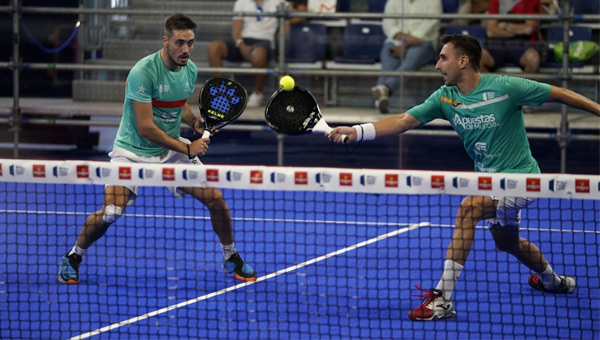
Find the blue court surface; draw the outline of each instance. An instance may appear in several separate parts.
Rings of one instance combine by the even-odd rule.
[[[556,271],[576,278],[578,286],[572,295],[552,295],[531,289],[526,281],[531,272],[510,255],[496,251],[490,234],[482,227],[477,230],[474,246],[453,296],[458,318],[434,322],[413,322],[406,314],[421,303],[413,284],[434,288],[440,278],[447,246],[451,238],[454,213],[462,197],[425,195],[391,195],[223,190],[233,216],[237,250],[258,271],[258,282],[244,283],[220,271],[221,252],[204,207],[191,198],[175,199],[163,188],[142,188],[137,201],[86,254],[80,270],[81,282],[77,285],[60,285],[56,278],[59,260],[72,246],[87,215],[101,207],[102,186],[0,183],[0,339],[389,339],[598,339],[600,335],[600,276],[599,271],[600,201],[540,199],[524,212],[522,235],[538,244]]]

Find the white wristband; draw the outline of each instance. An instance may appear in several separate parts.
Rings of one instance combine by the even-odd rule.
[[[357,142],[363,141],[363,140],[367,141],[374,140],[376,135],[375,126],[371,123],[366,123],[368,124],[355,125],[352,127],[356,130],[357,134]]]
[[[239,48],[242,43],[243,43],[243,39],[237,39],[235,42],[236,47]]]

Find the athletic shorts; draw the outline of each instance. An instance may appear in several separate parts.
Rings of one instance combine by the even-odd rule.
[[[140,156],[122,148],[114,146],[113,150],[108,154],[111,159],[111,162],[118,163],[120,162],[125,163],[139,163],[162,164],[192,164],[203,165],[197,156],[191,159],[185,154],[171,150],[169,150],[158,156]],[[134,203],[138,193],[138,186],[130,185],[122,185],[129,189],[132,193],[126,205],[131,205]],[[186,193],[176,187],[166,187],[176,197],[183,197]],[[187,144],[191,144],[190,140],[185,138],[179,137],[180,141]]]
[[[496,212],[496,216],[494,218],[488,219],[489,226],[496,224],[503,226],[520,226],[521,218],[521,209],[526,208],[535,201],[535,198],[519,197],[503,197],[494,196],[490,197],[495,201],[498,201]]]
[[[526,50],[532,48],[538,50],[537,46],[531,44],[528,40],[514,39],[488,39],[486,43],[486,48],[494,59],[495,63],[495,68],[511,65],[515,65],[520,67],[520,60]]]
[[[236,46],[234,41],[230,39],[225,41],[227,48],[227,55],[226,60],[234,62],[241,62],[245,61],[241,53],[239,48]],[[259,47],[263,47],[267,52],[267,61],[271,61],[272,57],[272,50],[270,41],[266,40],[262,40],[250,38],[243,38],[244,44],[253,46],[253,48]]]

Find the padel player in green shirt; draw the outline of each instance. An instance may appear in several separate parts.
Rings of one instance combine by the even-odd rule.
[[[196,118],[187,103],[188,97],[193,93],[197,75],[197,67],[190,59],[190,54],[193,49],[196,25],[187,15],[175,14],[165,19],[162,49],[140,60],[131,70],[127,79],[123,115],[112,150],[109,154],[111,162],[201,164],[197,156],[204,156],[208,147],[208,139],[198,139],[192,142],[180,136],[181,123],[185,122],[196,131],[203,131],[202,118]],[[130,185],[107,185],[104,190],[104,202],[101,209],[91,214],[86,220],[72,249],[63,256],[58,273],[59,283],[76,284],[80,281],[79,268],[84,254],[91,245],[105,234],[109,227],[122,216],[127,205],[133,204],[139,187]],[[206,206],[209,211],[213,230],[219,238],[223,255],[222,268],[227,272],[233,272],[235,278],[244,281],[256,281],[256,272],[238,254],[234,243],[232,221],[229,209],[220,190],[216,188],[182,187],[167,188],[177,196],[190,195]]]
[[[435,92],[423,103],[401,114],[387,117],[374,123],[335,128],[328,136],[330,140],[341,143],[344,134],[348,136],[346,142],[366,141],[379,137],[401,134],[438,118],[448,120],[463,142],[466,150],[475,163],[475,172],[540,173],[536,160],[532,157],[525,130],[522,106],[538,106],[545,102],[559,102],[600,116],[600,105],[570,90],[515,77],[481,74],[479,68],[482,50],[477,40],[469,36],[457,35],[445,35],[440,38],[443,45],[435,68],[442,73],[445,85]],[[408,313],[409,319],[425,321],[456,317],[456,312],[451,301],[452,293],[472,246],[476,224],[487,218],[497,249],[510,253],[534,272],[527,281],[534,289],[554,293],[572,293],[576,287],[576,279],[563,275],[557,275],[537,246],[519,235],[520,210],[533,202],[531,198],[517,197],[468,196],[462,201],[457,213],[453,236],[447,251],[443,274],[435,289],[425,289],[418,285],[415,286],[423,292],[424,303]]]

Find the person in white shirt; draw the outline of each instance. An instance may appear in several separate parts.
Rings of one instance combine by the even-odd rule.
[[[415,19],[385,18],[382,23],[384,32],[387,38],[382,48],[380,56],[383,71],[414,71],[429,63],[433,63],[437,55],[436,46],[439,36],[440,24],[438,19]],[[385,6],[384,13],[389,14],[395,13],[414,14],[443,14],[443,9],[441,0],[388,0]],[[397,77],[384,76],[379,78],[376,86],[371,88],[371,93],[375,100],[375,104],[381,113],[389,113],[389,96],[400,87],[401,79]]]
[[[233,18],[232,39],[224,41],[212,41],[208,49],[208,58],[210,67],[223,67],[223,60],[236,62],[249,61],[253,68],[266,68],[274,53],[275,37],[278,27],[278,18],[274,16],[259,16],[237,16]],[[285,0],[237,0],[233,7],[233,12],[254,12],[258,14],[276,12],[280,4],[286,4]],[[254,90],[248,98],[247,107],[258,107],[262,105],[264,98],[263,89],[267,74],[256,74]],[[292,7],[289,11],[295,11],[297,7]]]

